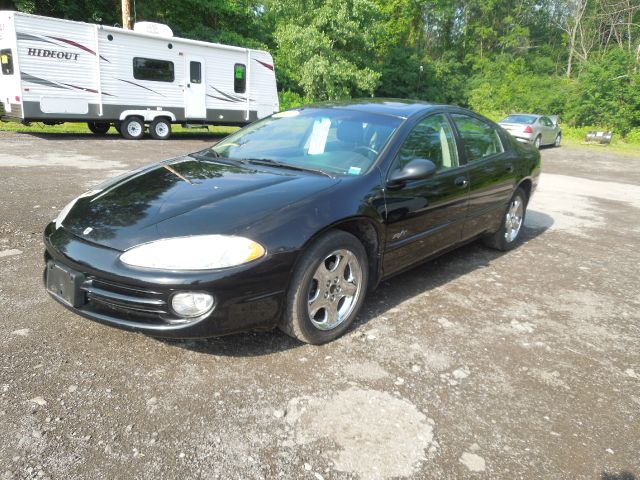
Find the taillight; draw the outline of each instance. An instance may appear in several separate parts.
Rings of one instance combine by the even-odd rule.
[[[524,133],[533,133],[533,130],[531,126],[526,126],[524,130]]]

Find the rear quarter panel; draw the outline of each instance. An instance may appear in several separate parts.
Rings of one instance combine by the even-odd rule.
[[[537,186],[541,168],[541,159],[540,152],[532,145],[528,144],[524,144],[510,137],[511,147],[513,150],[516,163],[516,170],[517,174],[516,178],[518,186],[528,179],[532,184],[531,193],[532,195]]]

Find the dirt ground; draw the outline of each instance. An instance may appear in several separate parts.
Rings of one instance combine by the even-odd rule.
[[[368,299],[356,324],[343,338],[323,347],[301,345],[279,332],[251,333],[200,341],[161,341],[103,326],[70,313],[47,296],[42,286],[42,229],[67,202],[101,180],[149,162],[203,148],[213,141],[207,136],[131,142],[115,137],[102,140],[89,136],[0,133],[0,423],[0,478],[72,478],[368,479],[495,478],[632,480],[640,476],[640,156],[617,156],[602,148],[566,147],[542,150],[544,164],[540,187],[532,201],[521,246],[505,255],[473,244],[384,283]]]

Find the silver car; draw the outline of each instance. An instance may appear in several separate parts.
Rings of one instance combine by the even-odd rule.
[[[560,146],[562,135],[557,116],[547,116],[532,114],[511,114],[498,123],[501,126],[510,133],[518,140],[524,143],[530,143],[539,148],[544,145],[549,145]]]

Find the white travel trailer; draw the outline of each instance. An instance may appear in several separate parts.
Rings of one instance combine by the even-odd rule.
[[[55,124],[65,122],[86,122],[95,134],[104,134],[113,124],[126,139],[142,138],[147,125],[152,138],[163,139],[170,137],[172,123],[203,125],[243,125],[274,113],[279,110],[273,59],[268,52],[173,37],[171,30],[165,25],[144,22],[129,30],[0,10],[0,107],[1,120]]]

